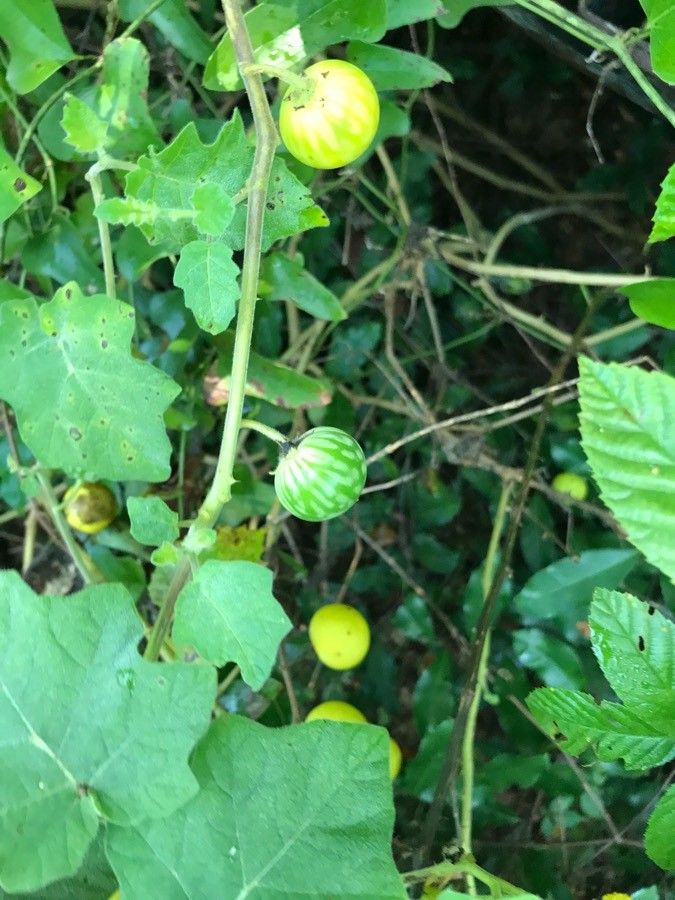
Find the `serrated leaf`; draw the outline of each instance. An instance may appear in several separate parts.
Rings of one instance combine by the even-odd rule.
[[[201,787],[198,796],[166,819],[129,828],[110,827],[106,850],[125,897],[143,896],[144,900],[201,900],[205,898],[348,897],[352,900],[404,900],[406,893],[392,861],[390,843],[394,817],[388,773],[388,741],[384,729],[333,722],[320,722],[270,729],[233,714],[215,721],[193,756],[192,765]]]
[[[160,32],[171,45],[175,47],[189,59],[202,64],[206,62],[212,47],[208,37],[189,12],[184,0],[165,0],[148,16],[149,20]],[[123,21],[130,22],[143,15],[147,8],[147,0],[119,0],[119,13]]]
[[[125,199],[106,200],[97,207],[95,215],[109,222],[137,225],[151,243],[163,241],[176,250],[208,233],[221,238],[234,250],[243,249],[247,202],[238,202],[232,223],[217,236],[210,227],[205,231],[199,192],[212,189],[225,195],[233,202],[241,199],[250,173],[254,152],[247,140],[239,113],[235,112],[211,144],[203,144],[193,123],[189,123],[164,150],[139,157],[137,169],[126,176]],[[263,250],[280,239],[310,228],[329,224],[325,214],[313,202],[308,189],[291,174],[281,159],[276,158],[273,165],[267,199],[263,233]],[[198,199],[196,207],[193,198],[196,193]]]
[[[628,594],[599,589],[594,594],[589,623],[594,651],[603,672],[618,697],[635,710],[640,710],[646,718],[653,715],[675,721],[675,625],[653,607]]]
[[[645,834],[645,849],[649,858],[662,868],[668,871],[675,870],[675,842],[672,837],[675,833],[675,786],[671,786],[660,799],[649,820]]]
[[[8,83],[19,94],[28,93],[40,85],[65,63],[76,58],[65,35],[59,18],[52,0],[15,0],[0,3],[0,36],[8,46],[10,59],[6,74]]]
[[[675,542],[671,539],[675,531],[675,379],[665,374],[617,364],[604,364],[582,357],[579,363],[580,373],[579,392],[581,411],[580,422],[583,447],[604,501],[627,533],[630,540],[650,562],[675,580]]]
[[[129,594],[117,584],[96,585],[68,597],[38,597],[14,572],[0,572],[0,719],[3,737],[0,746],[0,782],[4,785],[0,802],[0,883],[7,891],[28,891],[76,872],[99,828],[100,818],[126,825],[147,817],[164,817],[193,796],[198,786],[187,764],[188,754],[207,726],[215,693],[215,673],[208,667],[178,663],[167,665],[145,662],[136,651],[143,629]]]
[[[368,0],[367,4],[359,0],[275,0],[260,3],[246,13],[245,20],[253,48],[256,63],[293,68],[330,45],[353,39],[373,42],[382,38],[386,28],[386,0]],[[226,33],[207,62],[203,83],[209,89],[220,91],[232,91],[242,88],[231,38]]]
[[[527,698],[527,705],[538,720],[552,735],[557,737],[566,751],[576,756],[591,745],[601,761],[613,761],[622,757],[628,769],[645,769],[664,764],[675,756],[675,722],[645,720],[629,708],[605,701],[599,707],[588,694],[568,690],[551,688],[537,688]]]
[[[328,321],[342,321],[347,315],[337,296],[305,269],[301,261],[296,258],[292,259],[282,253],[273,253],[266,258],[263,264],[261,275],[266,284],[265,297],[273,301],[292,300],[298,307],[316,318]]]
[[[626,296],[629,300],[630,307],[634,315],[652,324],[665,328],[675,329],[675,279],[668,279],[664,278],[645,282],[639,282],[619,288],[618,292]]]
[[[653,219],[653,228],[648,239],[649,243],[666,240],[675,236],[675,164],[672,165],[661,185],[661,191],[657,199]]]
[[[675,83],[675,5],[672,0],[639,0],[648,19],[650,43],[650,52],[653,70],[660,78],[669,83]]]
[[[233,251],[226,244],[219,242],[193,241],[184,247],[174,273],[174,284],[183,290],[186,304],[192,310],[200,327],[212,334],[217,334],[225,330],[235,316],[236,306],[240,291],[238,282],[239,268],[232,259]]]
[[[61,122],[65,135],[65,140],[79,152],[85,154],[93,154],[105,147],[108,130],[108,124],[100,118],[90,106],[73,94],[66,94],[63,115]]]
[[[161,498],[152,496],[146,497],[128,497],[127,502],[127,507],[130,519],[130,530],[133,537],[142,544],[158,547],[164,543],[171,544],[179,537],[178,515],[175,511],[171,510]]]
[[[404,90],[419,89],[432,86],[440,82],[452,82],[453,78],[446,69],[424,56],[384,45],[375,45],[359,41],[352,41],[346,47],[346,58],[367,73],[378,91]]]
[[[272,593],[272,573],[266,567],[245,561],[223,561],[212,559],[202,565],[191,582],[184,587],[178,597],[172,635],[177,644],[193,646],[204,659],[219,666],[229,662],[237,663],[247,684],[255,690],[259,690],[269,676],[281,641],[291,628],[291,623]]]
[[[571,639],[576,631],[576,624],[586,618],[595,587],[616,588],[639,561],[639,554],[633,550],[617,549],[594,549],[584,551],[576,557],[558,560],[533,575],[514,599],[514,606],[519,615],[529,623],[539,622],[556,619],[565,625],[567,639]]]
[[[247,375],[246,395],[263,399],[277,406],[291,409],[320,407],[330,403],[332,396],[332,388],[330,382],[326,379],[307,376],[279,363],[274,362],[256,353],[251,353]],[[210,385],[210,389],[216,389],[223,403],[227,402],[234,347],[234,333],[227,331],[217,337],[214,342],[219,350],[218,370],[221,375],[214,377],[214,383]]]
[[[19,168],[0,142],[0,224],[9,218],[21,205],[29,200],[42,189],[42,185],[35,179]]]
[[[161,416],[179,391],[178,385],[156,368],[131,356],[130,347],[135,317],[132,307],[102,295],[85,297],[74,282],[57,291],[52,301],[39,306],[30,298],[0,303],[0,395],[14,407],[21,437],[43,466],[61,469],[74,477],[93,479],[163,481],[169,476],[171,447]],[[120,404],[120,397],[127,397],[131,402]]]

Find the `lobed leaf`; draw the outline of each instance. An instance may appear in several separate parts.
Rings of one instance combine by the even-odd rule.
[[[263,566],[243,560],[227,561],[210,559],[201,566],[192,581],[183,588],[178,598],[172,635],[177,644],[193,646],[204,659],[219,666],[229,662],[237,663],[247,684],[255,690],[259,690],[270,675],[281,640],[291,630],[291,623],[272,593],[272,572]]]
[[[7,891],[30,891],[77,871],[103,819],[127,826],[141,819],[165,817],[192,797],[198,788],[186,760],[195,742],[206,730],[215,693],[215,672],[209,667],[179,663],[160,665],[143,661],[136,648],[143,630],[130,595],[117,584],[96,585],[68,597],[39,597],[13,572],[0,572],[0,734],[0,885]]]
[[[200,327],[212,334],[217,334],[225,330],[235,316],[239,290],[238,278],[240,271],[232,259],[233,253],[230,247],[223,243],[200,241],[194,241],[184,246],[174,273],[174,284],[183,290],[186,304],[192,311]]]
[[[171,447],[161,416],[179,391],[178,385],[152,365],[134,358],[129,350],[135,319],[133,308],[100,294],[86,298],[73,282],[58,291],[52,301],[38,306],[33,298],[10,300],[0,304],[0,395],[14,408],[21,437],[42,465],[61,469],[76,478],[163,481],[169,476]],[[124,396],[130,402],[120,404]]]
[[[216,720],[194,754],[192,765],[201,790],[189,803],[162,821],[144,822],[129,828],[109,827],[106,851],[124,895],[149,900],[204,900],[213,896],[242,900],[248,897],[348,897],[357,900],[403,900],[407,895],[392,860],[390,845],[394,816],[388,772],[388,739],[385,731],[374,726],[321,722],[271,729],[233,714]]]
[[[579,364],[581,376],[579,386],[582,445],[590,464],[602,498],[627,533],[630,540],[650,562],[671,578],[675,579],[675,542],[671,539],[675,531],[675,379],[665,374],[617,364],[604,364],[582,357]]]

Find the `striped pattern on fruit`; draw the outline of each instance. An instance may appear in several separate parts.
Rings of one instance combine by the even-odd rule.
[[[321,425],[307,432],[298,440],[282,446],[280,459],[275,476],[275,489],[281,505],[298,518],[308,521],[323,521],[343,514],[358,500],[366,480],[366,461],[361,447],[350,435],[336,428]]]

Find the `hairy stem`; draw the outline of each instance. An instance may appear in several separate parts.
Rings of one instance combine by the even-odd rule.
[[[241,279],[241,291],[234,346],[229,398],[219,456],[213,480],[189,533],[200,528],[211,528],[215,523],[225,503],[230,499],[245,392],[246,380],[256,305],[266,197],[275,150],[278,140],[276,130],[260,75],[247,72],[247,67],[254,63],[253,52],[239,0],[222,0],[228,32],[232,40],[241,74],[252,110],[256,137],[256,149],[249,181],[245,247]],[[157,659],[170,626],[177,598],[190,572],[190,562],[186,558],[177,569],[149,638],[145,654],[147,659]]]

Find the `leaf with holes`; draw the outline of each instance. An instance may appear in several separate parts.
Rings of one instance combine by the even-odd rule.
[[[582,444],[603,499],[627,533],[630,540],[650,562],[671,578],[675,580],[675,541],[671,538],[675,531],[675,379],[661,372],[647,372],[637,368],[616,364],[602,364],[582,356],[579,363],[581,377],[579,384]]]
[[[281,640],[291,630],[291,623],[272,593],[272,572],[263,566],[242,560],[230,561],[209,560],[202,565],[190,583],[184,587],[178,598],[172,636],[179,645],[192,645],[203,658],[219,666],[231,661],[239,665],[244,680],[255,690],[259,690],[270,675]]]
[[[653,607],[628,594],[599,589],[594,594],[589,621],[594,652],[605,676],[619,698],[648,719],[655,716],[675,722],[675,624]]]
[[[14,572],[1,572],[0,577],[0,719],[3,733],[0,748],[0,848],[0,885],[7,891],[30,891],[77,871],[103,820],[128,826],[135,821],[166,817],[195,794],[198,785],[186,761],[192,748],[207,728],[215,692],[215,673],[210,667],[177,663],[162,665],[143,661],[136,648],[144,630],[130,595],[117,584],[96,585],[68,597],[37,596]]]
[[[231,248],[220,242],[194,241],[184,247],[174,273],[174,284],[183,290],[186,304],[193,312],[200,327],[212,334],[218,334],[226,329],[234,317],[239,293],[238,277],[240,272],[239,268],[233,261]]]
[[[385,0],[313,0],[286,0],[282,3],[264,1],[248,11],[245,18],[253,49],[256,63],[292,68],[308,59],[330,45],[353,39],[371,42],[381,39],[385,33],[387,8]],[[232,91],[242,88],[232,40],[226,33],[207,62],[204,75],[204,86],[217,91]]]
[[[163,422],[163,413],[179,391],[178,385],[153,366],[132,356],[130,349],[135,317],[132,307],[103,295],[85,297],[74,282],[57,291],[52,301],[38,306],[32,297],[0,303],[0,396],[14,407],[21,436],[41,464],[86,479],[165,481],[170,473],[170,445]],[[120,403],[125,396],[130,402]]]
[[[0,36],[8,46],[10,59],[7,69],[7,81],[18,94],[28,93],[40,85],[63,65],[76,57],[65,35],[52,0],[15,0],[0,3]]]
[[[106,222],[137,225],[151,243],[166,242],[174,251],[206,235],[222,239],[234,250],[243,249],[246,214],[245,194],[254,152],[247,140],[240,115],[237,111],[223,126],[212,144],[203,144],[193,123],[189,123],[164,150],[139,157],[138,168],[126,175],[125,198],[106,199],[96,208],[96,215]],[[328,219],[321,209],[315,205],[307,188],[291,174],[282,159],[276,158],[273,165],[267,199],[263,233],[263,250],[274,242],[307,229],[327,225]],[[217,191],[236,207],[233,218],[217,233],[204,211],[204,197],[210,191]]]
[[[192,766],[201,790],[187,805],[163,820],[141,823],[129,828],[109,827],[106,852],[125,896],[156,900],[201,900],[205,898],[348,897],[352,900],[403,900],[407,895],[392,859],[390,845],[394,816],[388,772],[388,742],[386,732],[379,727],[331,722],[320,722],[270,729],[234,714],[216,720],[192,757]]]
[[[29,200],[41,190],[41,184],[17,166],[13,159],[4,148],[0,141],[0,224],[9,218],[21,205]]]

